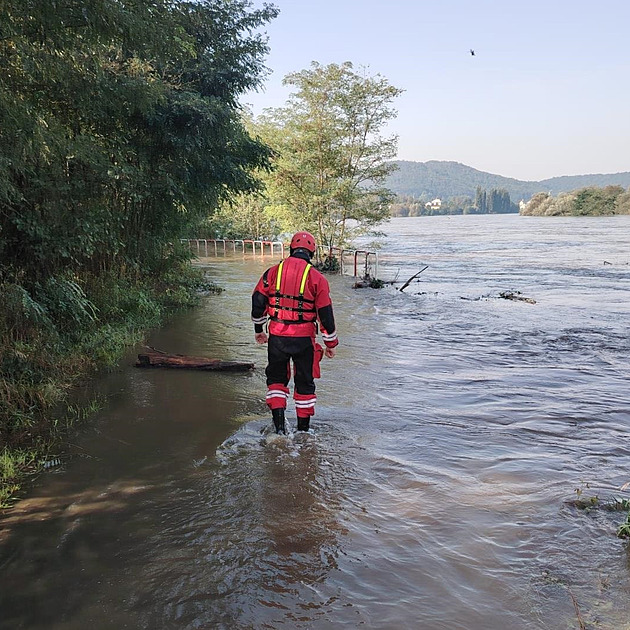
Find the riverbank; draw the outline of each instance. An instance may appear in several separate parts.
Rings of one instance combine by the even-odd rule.
[[[54,309],[51,294],[36,301],[20,284],[5,282],[1,286],[5,301],[0,311],[0,336],[2,351],[0,360],[0,508],[8,508],[19,499],[21,491],[44,469],[55,464],[69,431],[101,407],[98,398],[88,397],[79,404],[73,400],[77,385],[116,365],[126,350],[143,339],[147,332],[159,326],[174,312],[197,305],[200,291],[219,291],[216,287],[207,282],[202,271],[183,262],[158,277],[132,277],[119,274],[83,278],[80,283],[73,279],[58,280],[53,289],[59,294]]]

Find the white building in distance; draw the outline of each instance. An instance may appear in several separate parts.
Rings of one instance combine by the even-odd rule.
[[[441,199],[437,198],[433,200],[426,203],[425,204],[425,208],[427,209],[436,210],[441,208],[442,203]]]

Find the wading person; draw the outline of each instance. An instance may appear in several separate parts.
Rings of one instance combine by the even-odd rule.
[[[285,422],[285,411],[289,394],[288,384],[291,376],[291,361],[293,365],[294,397],[297,415],[297,431],[308,431],[310,418],[314,414],[316,399],[314,378],[319,378],[319,363],[323,353],[329,358],[333,358],[338,341],[328,283],[325,277],[311,265],[310,261],[316,250],[314,237],[309,232],[298,232],[293,236],[290,246],[290,256],[264,272],[255,288],[252,297],[252,320],[254,324],[256,342],[260,344],[268,343],[268,364],[266,370],[267,393],[266,402],[271,411],[276,433],[286,433]],[[315,341],[319,322],[326,351]],[[267,322],[269,335],[263,331]]]

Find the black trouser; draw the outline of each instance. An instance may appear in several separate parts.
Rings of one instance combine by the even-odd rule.
[[[304,395],[311,395],[315,393],[315,385],[313,377],[314,345],[312,337],[289,337],[269,335],[268,346],[268,365],[266,369],[267,385],[278,384],[288,385],[291,376],[290,361],[293,360],[294,370],[294,381],[296,393]]]

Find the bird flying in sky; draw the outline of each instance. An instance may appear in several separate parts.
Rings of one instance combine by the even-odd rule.
[[[474,49],[470,49],[469,51],[472,56],[475,56],[475,52]]]

